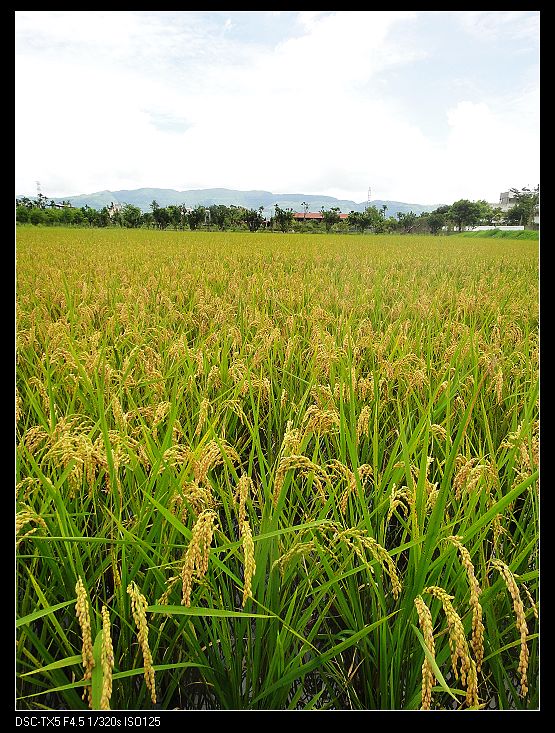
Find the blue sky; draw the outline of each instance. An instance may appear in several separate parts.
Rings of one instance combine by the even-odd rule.
[[[365,202],[369,186],[372,198],[429,204],[450,203],[459,198],[498,200],[500,191],[539,183],[539,11],[15,11],[15,52],[16,194],[35,194],[37,179],[46,196],[64,196],[97,191],[152,187],[184,189],[219,187],[329,195]]]

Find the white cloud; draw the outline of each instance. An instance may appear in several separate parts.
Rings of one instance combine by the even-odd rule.
[[[487,198],[473,193],[491,186],[490,198],[515,180],[522,160],[506,153],[508,145],[528,147],[529,163],[536,159],[537,116],[531,104],[525,105],[527,114],[517,115],[516,96],[534,93],[534,86],[500,101],[469,102],[463,98],[448,110],[437,110],[449,126],[446,140],[428,138],[418,124],[417,110],[401,113],[392,88],[383,96],[384,72],[413,65],[430,53],[429,49],[396,38],[396,29],[409,27],[419,16],[411,11],[304,11],[298,14],[295,34],[271,48],[255,38],[246,44],[239,34],[240,22],[221,16],[216,21],[201,13],[114,11],[110,12],[18,11],[16,54],[16,192],[31,193],[37,178],[48,196],[62,196],[99,190],[146,186],[184,189],[201,187],[258,188],[279,192],[321,193],[363,201],[371,185],[373,197],[420,203],[440,203],[462,197]],[[476,27],[476,16],[464,21]]]
[[[540,17],[537,11],[466,11],[458,13],[462,27],[472,35],[490,41],[495,41],[503,38],[504,40],[537,39],[539,35],[539,29]]]

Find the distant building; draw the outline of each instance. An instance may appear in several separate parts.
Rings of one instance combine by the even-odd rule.
[[[499,209],[505,213],[509,211],[516,204],[518,200],[515,196],[511,195],[510,190],[505,192],[501,192],[500,195],[499,202],[490,204],[491,207]],[[534,224],[539,225],[540,218],[539,217],[539,209],[534,218]]]
[[[112,202],[111,202],[109,206],[107,208],[108,214],[111,218],[122,210],[123,207],[119,204]]]
[[[320,222],[324,220],[324,218],[321,212],[294,212],[293,217],[294,221],[300,222],[307,221],[313,221]],[[348,214],[340,213],[339,216],[340,220],[346,220],[349,216]]]
[[[500,195],[499,203],[497,207],[504,211],[508,211],[513,206],[517,203],[516,197],[512,196],[510,191],[502,192]]]

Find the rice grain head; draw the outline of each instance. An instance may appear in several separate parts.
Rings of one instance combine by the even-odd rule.
[[[178,575],[169,578],[166,582],[166,588],[164,592],[160,598],[156,601],[157,605],[167,605],[169,601],[169,597],[171,592],[173,588],[182,577]]]
[[[311,405],[306,411],[303,419],[305,434],[314,433],[318,435],[323,435],[334,431],[338,429],[340,424],[339,414],[335,408],[328,410],[323,410],[317,405]]]
[[[492,566],[497,569],[502,576],[513,603],[513,607],[516,619],[516,626],[520,636],[520,648],[519,663],[517,671],[520,675],[521,687],[521,696],[526,697],[528,690],[527,672],[529,657],[529,651],[527,645],[527,641],[528,629],[523,604],[515,577],[508,566],[502,561],[498,559],[492,559],[490,562]]]
[[[326,473],[330,476],[337,475],[346,481],[347,485],[341,496],[339,503],[339,507],[342,514],[345,514],[349,497],[356,490],[357,477],[363,487],[371,476],[373,472],[372,467],[368,464],[359,465],[354,472],[336,458],[326,464]]]
[[[323,483],[329,478],[324,470],[317,464],[312,461],[307,457],[302,455],[291,455],[282,457],[279,462],[274,482],[273,503],[276,508],[286,475],[289,470],[299,470],[302,476],[306,476],[313,475],[314,484],[322,497],[325,501],[325,496],[323,493]]]
[[[501,404],[503,399],[502,395],[503,391],[503,372],[500,367],[495,377],[495,392],[498,405]]]
[[[282,456],[294,454],[298,454],[300,451],[300,446],[302,439],[302,434],[300,430],[292,427],[292,420],[287,420],[286,428],[281,447],[281,454]]]
[[[35,511],[27,507],[16,513],[16,550],[23,540],[36,532],[39,527],[35,527],[31,529],[24,534],[20,536],[20,532],[25,525],[33,523],[46,529],[47,526],[43,518],[38,515]]]
[[[419,620],[419,624],[423,634],[425,643],[431,655],[435,657],[435,646],[433,632],[433,624],[430,610],[425,603],[419,594],[413,601],[417,610]],[[425,654],[422,669],[422,710],[431,710],[432,689],[435,682],[435,677],[431,664]]]
[[[402,588],[395,563],[386,549],[364,531],[356,528],[350,528],[343,530],[340,529],[335,532],[334,541],[341,541],[353,549],[363,562],[367,562],[364,550],[369,551],[375,561],[379,563],[383,570],[389,577],[391,581],[393,594],[395,601],[399,598]]]
[[[484,625],[482,621],[482,608],[479,601],[479,597],[482,591],[476,578],[474,567],[467,549],[461,542],[461,536],[450,536],[445,538],[452,543],[458,550],[461,558],[461,562],[466,572],[470,590],[470,605],[472,609],[472,633],[471,646],[474,653],[474,657],[476,664],[476,670],[480,673],[484,654]]]
[[[206,483],[209,470],[224,463],[224,457],[233,462],[239,462],[240,460],[238,453],[227,441],[223,440],[218,441],[212,440],[204,446],[198,458],[193,461],[193,470],[195,481],[199,484]]]
[[[386,519],[386,524],[389,523],[394,511],[400,509],[406,518],[414,505],[416,500],[415,493],[406,486],[402,486],[401,488],[397,488],[395,484],[393,484],[389,500],[389,507]]]
[[[190,606],[191,593],[194,580],[200,580],[206,573],[208,569],[208,555],[213,535],[216,516],[215,512],[211,510],[205,510],[198,517],[192,529],[192,535],[186,551],[181,573],[182,583],[182,605]]]
[[[273,562],[272,568],[277,567],[279,568],[281,574],[283,575],[286,567],[288,563],[298,556],[304,557],[309,554],[316,551],[321,550],[320,546],[314,539],[307,542],[297,542],[292,545],[287,552],[286,552]]]
[[[234,497],[235,501],[238,502],[237,517],[239,533],[241,533],[246,514],[246,504],[249,494],[249,490],[253,489],[253,483],[251,478],[247,475],[243,473],[238,482]]]
[[[92,678],[92,672],[94,665],[93,644],[91,631],[89,602],[86,590],[81,577],[79,577],[76,584],[76,614],[81,628],[82,642],[82,663],[84,670],[83,680],[85,683],[82,699],[87,701],[92,710],[92,686],[90,682]]]
[[[252,598],[252,578],[256,570],[256,565],[254,557],[254,544],[251,529],[248,522],[244,520],[241,532],[243,541],[244,561],[244,585],[242,605],[244,607],[248,598]]]
[[[365,405],[362,409],[357,422],[357,429],[356,431],[357,440],[358,442],[363,435],[369,438],[370,432],[370,421],[372,414],[370,405]]]
[[[135,582],[133,580],[126,588],[131,600],[132,614],[137,628],[138,640],[142,651],[145,683],[150,691],[153,704],[156,704],[156,699],[155,676],[152,657],[149,645],[148,638],[149,628],[146,616],[146,610],[148,606],[146,598],[139,590]]]
[[[472,667],[473,661],[470,656],[462,622],[451,602],[454,597],[447,594],[445,590],[438,586],[429,586],[423,590],[423,593],[429,593],[441,601],[447,621],[451,654],[452,670],[457,680],[459,675],[459,660],[462,685],[467,687],[466,700],[468,706],[477,706],[477,697],[475,667]]]
[[[114,664],[114,657],[113,648],[110,630],[110,620],[107,608],[103,604],[102,611],[102,622],[103,620],[102,633],[101,662],[103,677],[100,705],[100,710],[110,710],[110,700],[112,692],[112,675]]]

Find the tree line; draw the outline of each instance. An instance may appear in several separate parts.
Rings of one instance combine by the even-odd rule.
[[[211,228],[224,229],[245,228],[255,231],[265,225],[266,221],[262,214],[263,206],[256,210],[236,206],[214,205],[208,207],[200,206],[188,208],[184,205],[170,205],[162,208],[154,199],[150,205],[150,211],[144,212],[138,207],[131,204],[105,206],[98,210],[87,205],[80,207],[73,207],[68,200],[57,203],[40,194],[34,200],[27,197],[16,198],[16,222],[23,224],[46,225],[68,225],[102,227],[145,228],[168,229],[188,229]]]
[[[16,198],[16,222],[20,224],[169,229],[180,230],[195,230],[202,229],[233,230],[242,229],[254,232],[264,229],[287,231],[313,232],[321,230],[343,232],[351,231],[381,233],[426,233],[437,234],[443,231],[462,231],[467,227],[482,225],[522,225],[533,228],[539,205],[539,186],[534,188],[510,189],[513,206],[506,212],[481,200],[473,202],[465,198],[418,215],[413,212],[398,212],[396,216],[386,217],[388,205],[368,206],[363,212],[351,211],[346,218],[341,218],[339,207],[321,208],[321,221],[298,219],[291,208],[274,207],[274,215],[268,220],[263,215],[263,207],[252,209],[239,206],[219,204],[189,208],[184,205],[160,206],[154,199],[150,205],[150,211],[146,212],[131,204],[105,206],[98,210],[88,206],[74,207],[67,201],[57,203],[40,193],[35,200],[25,197]],[[309,206],[305,203],[303,207],[307,213]]]

